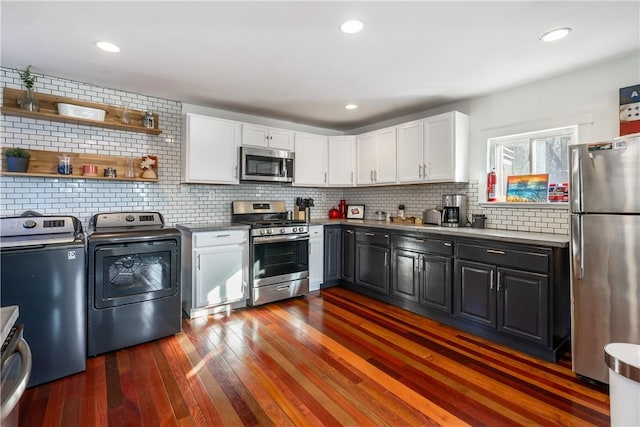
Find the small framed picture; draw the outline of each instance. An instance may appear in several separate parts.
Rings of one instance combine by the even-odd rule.
[[[348,205],[347,208],[347,213],[346,218],[349,219],[364,219],[364,217],[365,205]]]

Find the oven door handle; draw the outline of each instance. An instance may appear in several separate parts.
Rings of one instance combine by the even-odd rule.
[[[262,244],[283,242],[300,241],[305,240],[309,240],[309,234],[293,234],[289,235],[265,236],[257,236],[253,238],[253,244]]]

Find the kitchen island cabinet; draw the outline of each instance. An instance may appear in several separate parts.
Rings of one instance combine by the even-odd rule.
[[[351,227],[342,227],[341,232],[341,247],[342,251],[340,259],[341,261],[341,274],[340,276],[341,280],[347,283],[353,284],[355,279],[355,230]]]

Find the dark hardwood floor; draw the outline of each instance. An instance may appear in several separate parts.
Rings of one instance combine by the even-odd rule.
[[[609,425],[609,401],[607,393],[575,379],[568,359],[554,365],[442,325],[403,310],[337,287],[309,296],[221,315],[183,321],[183,332],[176,336],[88,359],[88,371],[27,390],[19,405],[22,426],[125,426],[129,425],[162,426],[264,425],[369,426],[469,425],[478,426],[539,425]]]

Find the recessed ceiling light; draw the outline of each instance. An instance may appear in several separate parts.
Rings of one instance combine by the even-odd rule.
[[[556,29],[548,32],[544,34],[539,39],[546,42],[550,42],[559,40],[564,38],[568,36],[572,30],[570,29],[572,28],[559,28],[561,29]]]
[[[358,108],[358,105],[356,104],[346,104],[345,107],[345,109],[349,110],[353,110]]]
[[[342,32],[349,34],[352,34],[360,32],[363,28],[363,24],[361,21],[357,20],[348,20],[341,24],[340,28]]]
[[[120,48],[116,45],[112,43],[104,41],[100,41],[96,43],[97,47],[103,50],[111,53],[115,53],[120,52]]]

